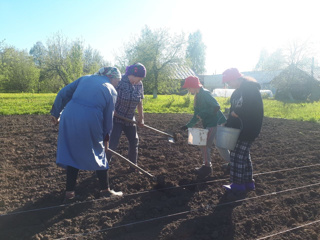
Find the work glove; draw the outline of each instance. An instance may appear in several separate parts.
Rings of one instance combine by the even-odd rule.
[[[185,125],[179,128],[181,129],[179,130],[183,130],[184,131],[188,129],[189,128]]]

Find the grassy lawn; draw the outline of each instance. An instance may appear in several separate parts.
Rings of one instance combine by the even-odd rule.
[[[56,94],[44,94],[22,93],[18,94],[0,93],[0,115],[10,115],[33,114],[49,114],[50,110],[55,98]],[[320,102],[308,103],[285,103],[271,99],[264,99],[264,109],[266,117],[292,119],[302,121],[307,121],[320,122]],[[152,95],[145,95],[145,99],[143,100],[144,110],[145,113],[193,113],[193,95],[188,95],[183,96],[175,95],[159,95],[157,99],[153,99]],[[230,107],[229,98],[218,97],[216,98],[220,105],[222,110]]]

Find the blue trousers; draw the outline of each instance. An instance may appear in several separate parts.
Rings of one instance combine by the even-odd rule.
[[[123,131],[129,142],[128,153],[128,158],[132,163],[137,164],[138,152],[139,139],[138,138],[137,129],[136,125],[130,126],[126,126],[125,124],[119,123],[114,123],[112,131],[110,138],[109,147],[109,148],[115,151],[116,151],[121,136]],[[111,155],[112,155],[109,151],[107,154],[107,158],[110,162]]]

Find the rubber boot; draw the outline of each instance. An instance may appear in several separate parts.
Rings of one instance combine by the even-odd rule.
[[[246,190],[245,184],[238,184],[232,183],[229,185],[223,185],[223,189],[224,187],[227,191],[238,192],[245,192]]]
[[[212,174],[212,168],[210,166],[202,165],[201,167],[197,168],[195,168],[196,173],[200,176],[203,177],[208,176]]]
[[[252,182],[246,183],[245,182],[245,187],[247,191],[254,191],[255,189],[255,181],[253,180]]]

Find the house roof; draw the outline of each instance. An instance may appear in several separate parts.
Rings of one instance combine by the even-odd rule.
[[[296,67],[294,66],[288,66],[287,68],[282,70],[268,71],[251,71],[241,72],[243,75],[252,77],[258,81],[261,85],[268,84],[275,78],[280,75],[283,71],[285,71],[291,67]],[[199,78],[203,81],[205,86],[216,87],[223,86],[222,81],[222,74],[217,74],[215,75],[200,75]],[[316,68],[313,72],[313,76],[316,80],[320,81],[320,68]],[[298,68],[296,68],[303,72],[307,75],[311,76],[311,74],[309,70],[305,70]]]
[[[174,64],[170,64],[169,69],[170,67],[170,74],[169,78],[172,79],[184,79],[188,77],[189,76],[197,76],[195,72],[189,67],[184,65],[179,65],[175,63]]]
[[[277,70],[275,71],[258,71],[242,72],[243,75],[248,76],[249,76],[255,79],[261,84],[267,84],[269,83],[277,76],[283,71],[281,70]]]
[[[241,72],[243,75],[252,77],[256,79],[260,84],[267,84],[271,82],[274,78],[275,77],[279,75],[282,71],[283,70],[279,70],[275,71],[253,71]],[[222,85],[222,74],[217,74],[215,75],[201,75],[201,79],[203,79],[205,86],[206,84],[213,85]]]

